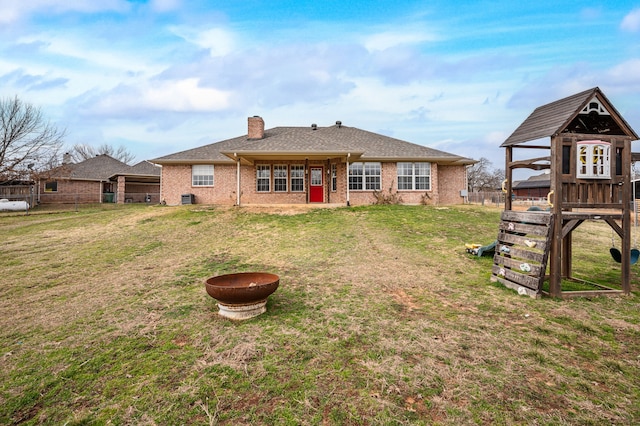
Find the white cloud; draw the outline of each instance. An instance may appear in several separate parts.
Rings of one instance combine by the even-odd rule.
[[[159,109],[172,111],[187,112],[189,111],[200,112],[221,110],[228,107],[230,93],[212,88],[207,88],[199,87],[197,79],[191,78],[175,82],[167,82],[163,83],[157,87],[148,87],[143,93],[142,105],[146,105],[151,109]]]
[[[368,51],[381,51],[393,47],[410,44],[417,44],[429,41],[433,41],[437,40],[437,36],[420,31],[397,32],[395,31],[387,31],[370,35],[364,40],[364,45]]]
[[[89,112],[97,115],[116,116],[124,116],[134,114],[139,114],[152,111],[173,112],[210,112],[223,110],[229,106],[231,93],[213,88],[200,87],[198,79],[191,78],[183,80],[149,83],[134,87],[128,86],[120,86],[109,92],[95,95],[85,100],[84,106]]]
[[[66,1],[54,0],[31,0],[27,1],[5,0],[0,0],[0,23],[8,24],[34,13],[56,13],[73,12],[92,13],[106,10],[125,11],[129,9],[128,3],[123,0],[102,0],[98,1],[92,0],[70,0]]]
[[[233,52],[235,46],[234,35],[230,32],[221,28],[212,28],[201,31],[197,31],[187,27],[181,27],[175,26],[170,29],[173,33],[187,41],[200,47],[209,50],[211,56],[223,56]]]
[[[115,80],[122,81],[134,75],[154,75],[166,68],[166,63],[159,62],[157,58],[159,50],[143,51],[120,49],[112,44],[105,44],[104,40],[87,35],[83,37],[79,37],[71,31],[65,33],[53,32],[46,32],[34,34],[16,40],[15,49],[25,50],[30,46],[38,46],[32,55],[23,55],[26,60],[17,57],[4,58],[15,63],[11,68],[17,68],[19,63],[31,73],[47,73],[51,72],[73,76],[72,87],[77,85],[81,86],[83,91],[89,86],[113,87]],[[98,75],[100,78],[86,79],[87,75]],[[162,58],[167,63],[171,58]],[[48,60],[37,60],[44,57]],[[3,67],[0,61],[0,69]]]
[[[640,59],[631,59],[612,67],[607,73],[610,78],[611,83],[615,85],[624,85],[640,87]]]
[[[638,8],[633,10],[624,17],[620,25],[620,28],[625,31],[632,32],[636,32],[640,31],[640,8]]]
[[[181,6],[181,0],[153,0],[149,3],[153,11],[160,12],[166,12],[179,9]]]

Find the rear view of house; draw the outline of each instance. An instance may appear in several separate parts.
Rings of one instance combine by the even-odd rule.
[[[248,131],[245,135],[157,158],[151,161],[162,166],[161,183],[161,198],[168,204],[192,203],[238,205],[245,204],[286,204],[327,203],[353,205],[372,204],[381,196],[394,197],[407,204],[461,204],[467,187],[465,167],[476,162],[470,159],[401,140],[343,125],[340,121],[330,127],[320,127],[314,124],[308,127],[277,127],[266,130],[263,118],[255,116],[248,119]]]

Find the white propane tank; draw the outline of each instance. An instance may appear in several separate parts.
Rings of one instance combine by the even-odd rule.
[[[27,211],[29,208],[29,204],[25,201],[10,201],[7,199],[0,199],[0,211]]]

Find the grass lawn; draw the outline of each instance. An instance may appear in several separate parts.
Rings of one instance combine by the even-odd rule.
[[[491,259],[469,256],[464,249],[464,242],[487,243],[496,239],[500,210],[478,207],[379,206],[291,211],[193,206],[170,207],[129,205],[82,207],[77,211],[34,211],[29,216],[10,214],[0,217],[0,424],[135,424],[302,425],[563,424],[640,424],[640,300],[637,293],[640,264],[632,267],[633,295],[626,297],[533,300],[490,282]],[[204,280],[213,275],[244,271],[267,271],[280,275],[280,288],[269,298],[267,314],[237,323],[218,316],[216,302],[205,293]],[[574,269],[577,276],[614,286],[619,278],[619,265],[609,258],[610,234],[606,225],[585,222],[574,234]]]

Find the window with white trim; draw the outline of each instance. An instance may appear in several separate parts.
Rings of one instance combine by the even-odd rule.
[[[213,186],[214,182],[214,165],[192,165],[192,186]]]
[[[610,143],[597,140],[591,141],[583,141],[577,142],[577,170],[576,174],[577,178],[596,179],[611,179],[610,162]]]
[[[336,193],[337,189],[337,164],[333,163],[332,165],[331,163],[331,191]]]
[[[304,192],[304,165],[290,165],[291,192]]]
[[[398,190],[417,190],[426,191],[430,190],[431,164],[428,162],[417,162],[413,163],[407,162],[398,162],[397,166]]]
[[[368,163],[358,162],[349,164],[349,190],[381,190],[381,163],[373,162]]]
[[[365,185],[365,189],[370,190],[381,190],[381,167],[380,163],[364,163]]]
[[[288,169],[287,165],[273,165],[274,185],[274,192],[287,192],[288,173]]]
[[[361,190],[363,187],[363,167],[362,163],[351,163],[349,166],[349,190]]]
[[[257,192],[270,192],[271,169],[271,165],[256,165],[256,181],[257,187],[256,185]]]

